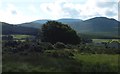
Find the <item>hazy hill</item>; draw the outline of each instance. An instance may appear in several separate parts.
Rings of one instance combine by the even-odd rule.
[[[6,23],[1,22],[2,24],[2,34],[21,34],[32,35],[36,35],[38,33],[38,29],[34,28],[27,27],[17,26],[19,25],[14,25]]]
[[[57,20],[55,20],[66,24],[67,24],[79,33],[85,35],[93,36],[98,37],[96,36],[111,37],[118,38],[118,31],[120,27],[120,22],[114,19],[112,19],[104,17],[97,17],[93,18],[86,20],[75,19],[65,18]],[[26,23],[13,25],[5,23],[3,23],[3,34],[13,33],[24,34],[36,34],[38,30],[39,29],[40,29],[42,25],[48,21],[50,20],[37,20],[35,21]],[[120,36],[119,37],[120,39]]]
[[[117,37],[118,35],[118,31],[120,27],[120,26],[118,26],[120,23],[120,22],[117,21],[117,20],[104,17],[97,17],[93,18],[87,20],[83,20],[85,21],[78,19],[69,19],[65,18],[57,20],[55,20],[63,23],[68,24],[79,33],[87,34],[96,35],[108,36]],[[38,20],[36,21],[35,21],[28,23],[19,24],[19,26],[32,27],[37,28],[41,28],[42,24],[43,24],[49,20]]]
[[[40,29],[42,25],[48,21],[50,20],[36,20],[36,21],[25,23],[21,24],[17,24],[15,25],[26,27],[30,27]]]

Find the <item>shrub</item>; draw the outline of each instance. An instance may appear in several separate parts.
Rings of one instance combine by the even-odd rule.
[[[56,42],[58,43],[54,44],[54,47],[60,49],[62,49],[66,47],[64,43],[60,42]]]
[[[38,45],[40,46],[45,50],[49,50],[54,49],[53,45],[51,43],[47,42],[39,42]]]
[[[66,44],[79,44],[80,43],[80,39],[75,30],[74,30],[69,26],[67,24],[63,24],[60,22],[53,21],[49,21],[44,24],[43,25],[41,31],[41,36],[42,34],[41,39],[43,42],[49,42],[53,44],[55,44],[57,42],[62,42]]]
[[[74,55],[73,54],[73,53],[69,51],[63,50],[47,50],[44,52],[44,56],[45,55],[57,58],[69,58]]]

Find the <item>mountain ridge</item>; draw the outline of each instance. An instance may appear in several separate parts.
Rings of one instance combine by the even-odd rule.
[[[113,36],[118,37],[119,35],[118,31],[119,31],[120,26],[120,22],[112,18],[102,17],[95,17],[90,19],[84,20],[78,19],[64,18],[56,20],[47,20],[49,19],[45,20],[46,19],[42,20],[38,20],[30,22],[19,24],[15,24],[18,26],[23,27],[27,27],[39,29],[43,26],[42,25],[48,21],[56,21],[61,22],[65,24],[69,24],[68,25],[79,33],[88,34],[92,34],[107,36]]]

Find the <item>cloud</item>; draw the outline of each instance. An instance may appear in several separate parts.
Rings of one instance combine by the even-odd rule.
[[[14,15],[18,14],[17,13],[17,11],[14,11],[14,10],[10,12]]]
[[[97,2],[97,6],[102,8],[109,7],[113,7],[116,3],[117,2]]]
[[[33,16],[34,17],[28,16],[25,14],[23,14],[23,12],[19,10],[16,6],[12,4],[8,4],[6,8],[4,10],[0,10],[0,21],[9,23],[13,24],[17,24],[25,22],[29,22],[37,19],[39,18],[37,18]]]
[[[116,5],[116,2],[112,2],[111,0],[111,2],[108,0],[104,1],[106,0],[94,0],[90,1],[92,0],[87,0],[84,4],[71,2],[69,1],[68,3],[67,0],[58,0],[60,1],[56,0],[55,2],[48,3],[44,3],[40,5],[41,10],[45,13],[44,14],[50,15],[51,17],[55,19],[58,18],[62,18],[66,17],[77,18],[86,19],[97,16],[105,16],[109,17],[113,16],[117,16],[116,12],[116,8],[117,9],[115,5]],[[112,12],[109,10],[112,9]]]
[[[0,7],[2,3],[2,0],[0,0]]]
[[[118,14],[112,11],[108,11],[110,10],[106,11],[105,15],[106,14],[108,16],[114,16]]]
[[[17,11],[18,11],[16,7],[12,4],[8,4],[7,7],[6,11],[5,9],[7,15],[7,13],[8,13],[12,15],[14,15],[18,13]]]
[[[41,12],[42,10],[44,14],[47,15],[48,15],[54,18],[55,19],[60,17],[61,15],[61,17],[67,13],[64,13],[63,8],[61,5],[61,2],[56,2],[58,1],[51,3],[44,3],[40,5]]]
[[[2,8],[3,2],[4,1],[0,0],[0,10]]]
[[[38,12],[36,7],[33,5],[29,5],[28,8],[28,10],[32,12],[33,13],[37,13]]]
[[[68,3],[67,1],[63,0],[58,0],[52,3],[44,3],[40,5],[40,9],[42,9],[42,11],[46,14],[51,15],[51,18],[52,16],[55,20],[56,19],[64,17],[74,17],[78,16],[80,12],[75,8],[73,3]]]
[[[2,0],[0,0],[0,21],[11,23],[20,23],[32,21],[40,19],[52,19],[69,18],[77,18],[85,20],[91,18],[101,16],[113,18],[117,19],[118,15],[117,16],[118,12],[118,9],[117,0],[91,0],[93,1],[89,0],[54,0],[47,2],[46,2],[47,0],[46,1],[40,2],[40,0],[35,1],[33,0],[29,2],[29,0],[25,1],[25,3],[22,1],[20,1],[20,3],[16,1],[17,2],[11,2],[11,4],[8,0],[8,2],[3,2],[5,3],[7,3],[3,5]],[[44,3],[45,2],[47,3]]]
[[[34,20],[35,20],[39,19],[34,17],[23,15],[25,14],[16,14],[16,15],[9,13],[6,14],[5,12],[0,12],[0,21],[5,22],[12,24],[17,24],[26,22],[30,22]]]

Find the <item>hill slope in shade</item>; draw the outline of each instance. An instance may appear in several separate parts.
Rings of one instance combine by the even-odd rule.
[[[32,35],[36,35],[38,33],[38,29],[34,28],[27,27],[17,26],[19,25],[14,25],[6,23],[1,22],[2,24],[2,32],[3,36],[5,34],[19,34]]]

